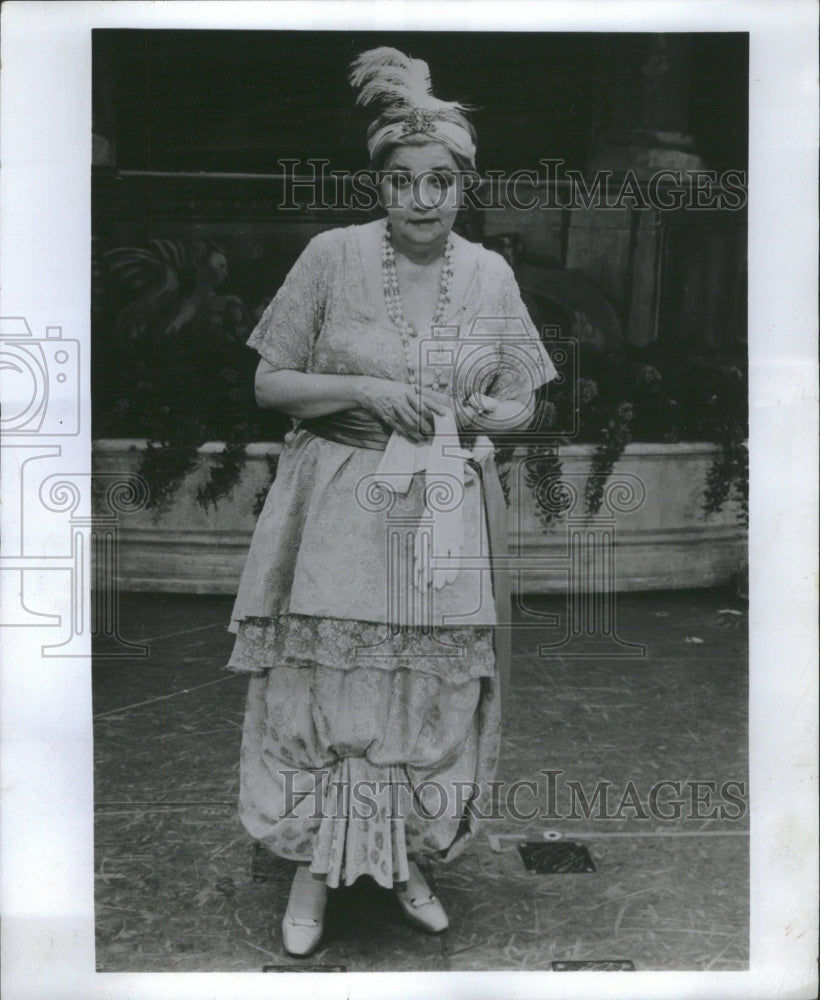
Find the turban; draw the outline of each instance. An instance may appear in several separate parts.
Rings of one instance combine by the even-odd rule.
[[[377,119],[368,132],[368,151],[372,162],[388,146],[400,143],[409,135],[426,134],[432,141],[439,142],[474,166],[476,147],[463,113],[468,108],[457,102],[445,102],[433,96],[428,64],[422,60],[409,58],[394,48],[382,47],[361,54],[351,66],[350,84],[359,90],[356,103],[363,105],[377,104],[382,106],[384,123]]]

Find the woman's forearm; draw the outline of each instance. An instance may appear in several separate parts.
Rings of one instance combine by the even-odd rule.
[[[276,409],[293,417],[302,419],[316,417],[361,406],[363,381],[367,376],[304,373],[292,370],[271,370],[261,363],[255,376],[255,399],[261,407]]]
[[[258,366],[255,379],[255,395],[257,403],[262,407],[276,409],[298,419],[308,419],[363,406],[371,408],[373,392],[384,381],[361,375],[342,375],[305,373],[293,370],[275,370],[263,360]],[[487,398],[487,403],[493,407],[492,412],[480,413],[470,405],[457,404],[457,421],[462,429],[489,434],[519,430],[529,425],[533,417],[534,401],[531,397],[506,400]]]

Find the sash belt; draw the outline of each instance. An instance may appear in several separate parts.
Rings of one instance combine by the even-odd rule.
[[[502,709],[506,706],[511,660],[511,599],[509,575],[505,569],[499,569],[494,560],[507,556],[507,507],[493,456],[489,455],[483,463],[470,458],[467,462],[476,473],[482,488],[490,553],[490,561],[496,617],[498,626],[494,631],[494,643]],[[322,438],[336,443],[384,452],[391,435],[384,425],[364,411],[347,410],[324,417],[301,421],[299,426]]]
[[[299,426],[318,436],[336,443],[375,450],[384,451],[390,438],[390,433],[383,424],[363,410],[351,410],[340,412],[323,417],[300,421]]]

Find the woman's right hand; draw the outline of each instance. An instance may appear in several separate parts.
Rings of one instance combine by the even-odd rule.
[[[417,444],[434,434],[434,414],[445,415],[445,408],[438,400],[430,398],[430,394],[421,394],[415,386],[393,380],[362,376],[359,387],[359,404],[393,430],[395,430]]]

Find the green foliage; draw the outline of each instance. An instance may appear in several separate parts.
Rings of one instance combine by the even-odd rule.
[[[601,431],[601,440],[597,446],[593,456],[590,472],[585,488],[585,508],[587,513],[593,515],[599,512],[602,502],[605,484],[615,465],[632,439],[631,424],[634,416],[631,403],[621,403],[615,414]]]
[[[510,468],[510,464],[513,458],[516,446],[504,445],[495,448],[494,457],[496,467],[506,504],[509,506],[510,500],[510,485],[509,480]]]
[[[157,518],[172,504],[175,494],[187,475],[196,467],[198,456],[196,443],[178,443],[149,441],[146,450],[141,454],[138,472],[149,485],[149,507]]]
[[[258,517],[263,507],[271,486],[275,478],[278,465],[278,456],[268,454],[266,458],[268,469],[268,476],[266,484],[258,490],[255,495],[253,507],[253,513],[254,517]]]
[[[549,402],[542,406],[541,442],[533,445],[531,437],[522,440],[528,447],[529,461],[524,481],[534,493],[541,523],[548,529],[556,520],[554,487],[547,509],[541,501],[546,484],[560,477],[560,459],[550,451],[564,443],[590,443],[596,445],[584,497],[585,512],[593,516],[600,510],[607,478],[631,441],[654,442],[703,441],[718,444],[721,449],[706,479],[703,502],[704,517],[719,511],[730,498],[738,500],[742,521],[748,518],[747,381],[744,367],[731,359],[688,354],[684,351],[664,351],[654,347],[645,350],[629,349],[605,354],[590,349],[580,355],[578,378],[567,377],[548,389]]]
[[[220,500],[231,495],[233,488],[240,479],[245,464],[245,444],[241,440],[226,443],[224,450],[216,454],[215,459],[206,481],[197,488],[197,503],[207,511],[212,506],[216,509]]]
[[[196,466],[198,448],[209,441],[227,442],[224,451],[215,454],[206,478],[197,491],[197,502],[206,510],[230,494],[241,476],[247,442],[281,439],[291,423],[286,416],[259,409],[253,396],[253,379],[258,357],[245,343],[255,321],[237,295],[205,294],[194,310],[177,324],[169,321],[181,302],[179,298],[158,308],[159,296],[134,298],[133,288],[122,292],[122,274],[108,274],[108,296],[97,296],[108,306],[97,310],[94,320],[102,332],[95,333],[93,415],[94,437],[139,437],[148,441],[138,471],[150,485],[149,505],[158,517],[168,507],[183,480]],[[127,260],[140,258],[137,250]]]
[[[527,461],[524,471],[524,483],[532,491],[536,504],[536,514],[545,529],[549,529],[570,505],[571,501],[567,491],[561,489],[562,466],[557,449],[553,446],[545,449],[538,446],[530,446],[527,450]]]
[[[744,524],[748,525],[748,449],[740,428],[736,425],[730,425],[723,440],[720,454],[716,457],[708,474],[703,500],[703,510],[704,516],[719,512],[727,502],[733,499],[737,501],[741,519]]]
[[[158,515],[169,505],[183,480],[195,468],[198,447],[209,441],[227,442],[224,451],[215,455],[196,500],[206,510],[228,497],[241,476],[248,442],[281,440],[291,424],[287,416],[260,409],[253,398],[253,377],[258,357],[245,343],[256,318],[237,296],[217,294],[215,288],[203,296],[187,318],[171,323],[169,316],[180,316],[179,298],[159,308],[159,294],[127,299],[96,295],[94,321],[109,335],[95,334],[93,420],[94,437],[140,437],[148,440],[139,471],[151,486],[149,504]],[[495,457],[506,498],[510,498],[509,467],[516,443],[528,447],[525,485],[534,492],[540,520],[547,530],[569,505],[569,491],[561,492],[560,444],[589,443],[596,445],[584,497],[585,510],[590,515],[599,512],[607,478],[630,442],[710,441],[722,448],[708,475],[703,498],[704,516],[717,512],[730,500],[737,501],[743,518],[747,517],[748,476],[746,366],[732,358],[691,354],[686,344],[675,352],[654,347],[606,353],[583,343],[577,367],[549,387],[538,434],[505,441]],[[155,247],[154,264],[177,253],[178,247]],[[133,253],[118,264],[120,282],[125,264],[133,269],[142,257]],[[256,512],[261,508],[267,487],[256,497]],[[269,460],[271,481],[275,472],[275,460]]]

